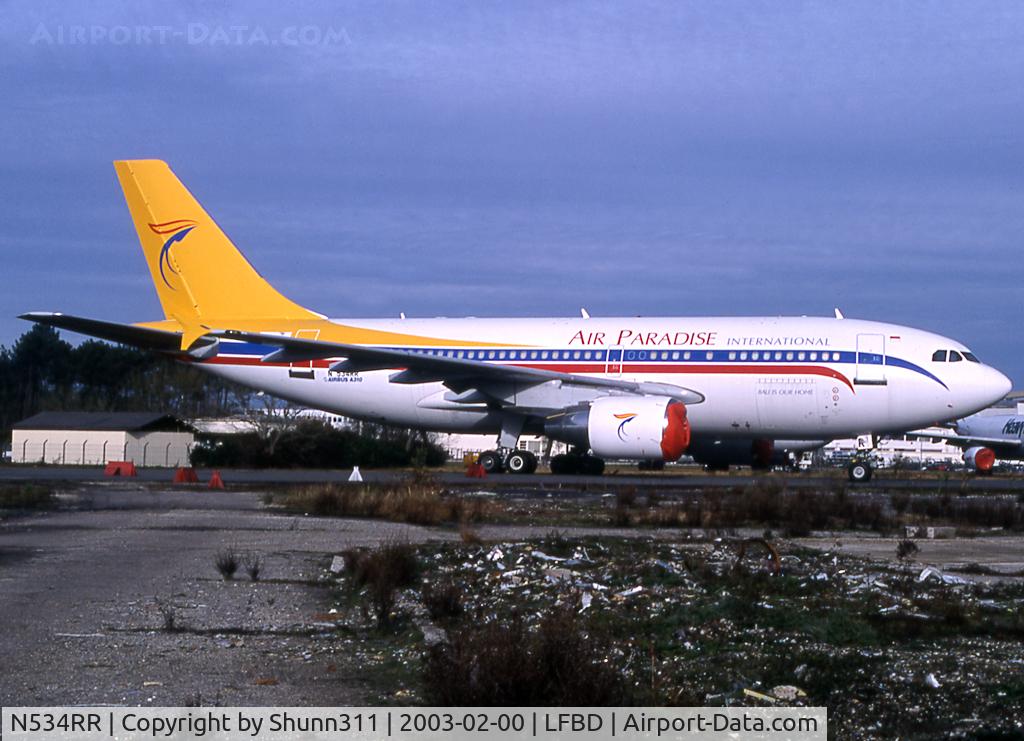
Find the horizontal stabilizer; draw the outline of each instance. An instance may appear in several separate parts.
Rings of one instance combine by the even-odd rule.
[[[41,324],[75,332],[121,344],[152,350],[168,352],[181,352],[182,334],[175,332],[129,324],[111,322],[58,313],[44,312],[30,312],[19,316],[19,318]],[[193,351],[213,345],[218,341],[209,337],[197,340],[198,349],[194,347]]]

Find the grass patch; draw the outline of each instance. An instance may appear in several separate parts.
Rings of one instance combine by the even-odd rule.
[[[216,569],[221,575],[224,580],[232,580],[240,565],[240,557],[234,549],[229,547],[219,550],[214,556],[214,564]]]
[[[415,586],[419,582],[420,568],[414,548],[406,543],[386,542],[374,549],[353,549],[342,554],[344,559],[350,587],[364,595],[375,616],[378,629],[383,630],[392,625],[394,608],[398,589]]]
[[[49,509],[55,506],[56,500],[52,490],[48,487],[35,484],[9,484],[0,486],[0,509],[33,510]]]
[[[426,483],[413,482],[400,485],[378,485],[370,484],[355,486],[340,484],[329,484],[301,487],[288,492],[279,500],[285,509],[292,512],[334,517],[366,517],[419,525],[436,525],[444,523],[472,523],[490,519],[496,509],[493,503],[476,498],[459,497],[448,494],[435,483],[427,479]]]
[[[550,609],[532,630],[519,615],[479,625],[468,626],[452,634],[449,642],[435,647],[429,651],[425,660],[423,680],[428,702],[440,706],[618,706],[629,704],[629,688],[617,668],[606,661],[612,645],[608,635],[588,624],[570,607]]]

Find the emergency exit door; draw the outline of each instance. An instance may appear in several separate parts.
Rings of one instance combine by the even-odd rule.
[[[885,362],[885,336],[881,334],[857,334],[856,369],[854,383],[862,385],[886,385]]]

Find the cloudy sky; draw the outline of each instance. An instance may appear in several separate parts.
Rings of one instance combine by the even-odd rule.
[[[299,2],[75,2],[0,0],[0,344],[10,345],[27,326],[13,317],[26,310],[58,310],[117,320],[160,319],[160,312],[110,161],[120,158],[165,158],[264,275],[298,302],[335,316],[446,315],[572,315],[585,305],[594,315],[829,314],[837,304],[849,316],[899,322],[955,336],[1024,386],[1024,354],[1019,350],[1024,222],[1024,8],[1019,2],[691,2]]]

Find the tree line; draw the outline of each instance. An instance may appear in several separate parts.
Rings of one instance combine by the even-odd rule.
[[[41,411],[160,411],[184,418],[238,414],[249,408],[253,392],[161,355],[90,339],[75,346],[63,340],[55,329],[37,324],[20,336],[11,348],[0,346],[0,428],[7,439],[13,424]]]
[[[198,465],[337,467],[352,465],[377,466],[418,464],[439,465],[445,461],[445,451],[423,433],[362,422],[350,429],[338,431],[322,421],[299,419],[282,411],[274,400],[163,355],[89,339],[75,347],[62,339],[56,329],[36,324],[19,338],[11,348],[0,346],[0,432],[3,441],[9,441],[12,425],[41,411],[144,411],[166,413],[185,420],[204,417],[245,416],[256,430],[250,434],[203,438],[193,453]]]

